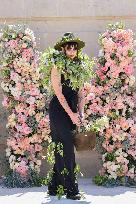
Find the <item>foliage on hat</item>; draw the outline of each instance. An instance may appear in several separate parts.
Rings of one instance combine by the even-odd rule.
[[[65,33],[59,41],[55,44],[54,48],[57,50],[61,50],[61,48],[65,43],[72,42],[76,42],[78,44],[78,48],[79,50],[83,48],[85,46],[85,42],[83,41],[79,38],[74,36],[74,34],[70,32],[66,32],[68,33]]]

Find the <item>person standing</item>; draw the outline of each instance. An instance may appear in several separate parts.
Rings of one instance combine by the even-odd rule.
[[[57,145],[61,143],[63,147],[63,156],[58,153],[56,149],[54,153],[55,155],[55,163],[53,169],[53,173],[51,181],[48,185],[48,195],[57,195],[57,191],[60,186],[62,186],[66,195],[66,198],[75,200],[76,199],[80,200],[81,196],[79,192],[78,185],[75,173],[76,161],[75,163],[74,142],[74,137],[71,131],[76,129],[76,126],[80,127],[84,117],[84,95],[83,88],[77,88],[73,89],[70,85],[71,84],[70,79],[65,79],[65,74],[69,71],[66,65],[63,73],[58,72],[58,67],[54,64],[51,70],[51,83],[54,91],[54,95],[50,102],[49,107],[49,111],[50,125],[52,141]],[[68,32],[63,35],[62,39],[55,44],[54,48],[59,51],[69,60],[75,63],[79,62],[78,55],[79,50],[85,46],[85,43],[78,38],[73,35],[75,34]]]

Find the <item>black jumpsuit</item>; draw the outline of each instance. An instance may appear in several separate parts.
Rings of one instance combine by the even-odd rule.
[[[62,185],[65,190],[65,194],[70,195],[77,195],[79,192],[78,188],[78,184],[74,173],[74,169],[76,165],[75,160],[74,148],[74,144],[72,132],[76,127],[72,122],[66,111],[64,109],[58,100],[56,95],[54,95],[51,101],[49,106],[49,110],[50,124],[52,141],[56,144],[61,143],[63,144],[63,150],[64,156],[60,155],[56,149],[55,152],[55,163],[53,169],[53,176],[51,181],[48,186],[48,188],[49,192],[53,192],[53,193],[57,191],[59,185]],[[62,73],[61,75],[62,92],[66,99],[68,104],[73,112],[77,112],[78,94],[78,89],[74,90],[69,86],[70,81],[64,79],[64,75]],[[68,173],[62,174],[64,168],[67,169]]]

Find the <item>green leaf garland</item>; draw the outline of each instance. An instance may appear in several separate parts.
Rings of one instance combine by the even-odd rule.
[[[52,88],[50,79],[51,71],[52,68],[55,64],[61,74],[65,74],[64,75],[65,80],[69,79],[70,81],[70,87],[71,85],[72,89],[76,89],[82,87],[83,87],[84,83],[89,82],[90,80],[94,75],[92,68],[94,65],[94,61],[89,58],[86,54],[84,54],[81,52],[78,53],[78,58],[77,58],[74,60],[72,60],[66,56],[66,55],[61,52],[49,47],[50,48],[46,49],[44,53],[43,52],[40,59],[39,68],[41,75],[41,82],[45,89],[47,89],[50,95],[54,94],[54,92]]]

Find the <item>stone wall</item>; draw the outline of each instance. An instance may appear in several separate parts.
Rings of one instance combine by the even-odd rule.
[[[25,23],[27,27],[31,28],[35,33],[37,40],[38,49],[42,51],[50,45],[51,47],[55,43],[58,37],[67,31],[71,31],[78,35],[82,39],[86,42],[86,46],[84,50],[90,57],[97,56],[99,48],[97,40],[99,33],[104,32],[105,28],[108,23],[122,20],[126,24],[126,28],[133,29],[134,33],[136,30],[136,0],[122,0],[118,1],[112,0],[68,0],[20,0],[22,1],[16,0],[3,0],[5,1],[0,0],[0,29],[5,21],[6,24],[16,24]],[[99,155],[94,151],[89,152],[76,153],[76,160],[81,166],[82,171],[85,175],[85,177],[94,176],[98,171],[100,167],[100,162]],[[0,88],[0,177],[5,170],[5,149],[7,133],[5,128],[6,124],[6,113],[3,109],[1,104],[2,98],[2,91]],[[41,169],[41,173],[45,175],[49,167],[43,159],[43,161]]]

